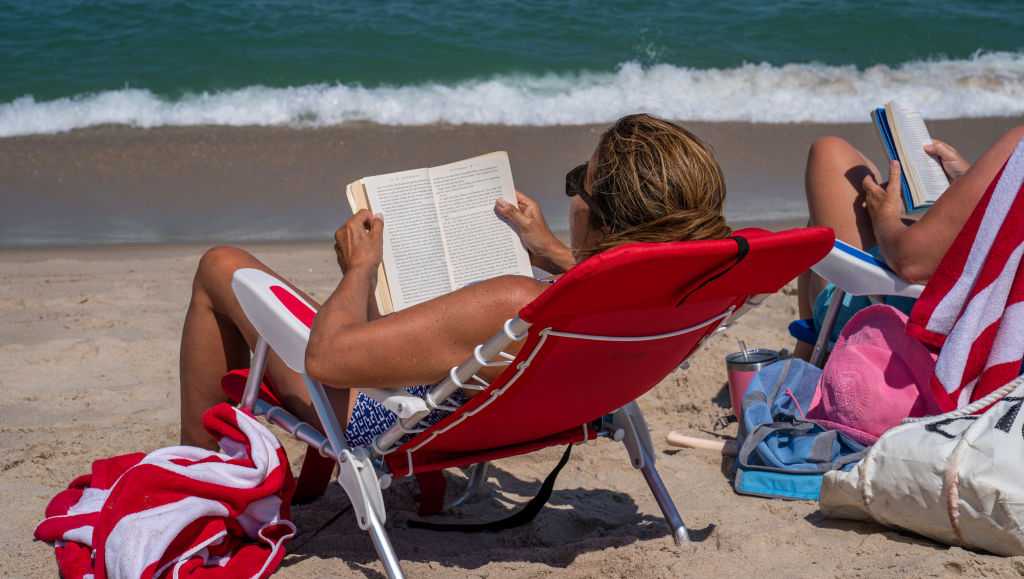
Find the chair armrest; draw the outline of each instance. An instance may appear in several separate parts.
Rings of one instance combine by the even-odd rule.
[[[360,392],[379,402],[392,412],[399,416],[400,419],[407,419],[421,412],[429,412],[429,408],[423,398],[409,393],[403,390],[396,390],[361,388]]]
[[[917,298],[924,289],[924,285],[908,283],[893,272],[883,263],[870,254],[836,239],[834,247],[827,256],[811,268],[816,273],[847,293],[856,296],[898,296],[912,298]]]
[[[305,375],[304,359],[311,326],[317,311],[282,281],[260,270],[249,268],[236,270],[232,279],[232,288],[246,316],[258,333],[290,369]]]

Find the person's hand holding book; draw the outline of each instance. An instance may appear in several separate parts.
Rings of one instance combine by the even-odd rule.
[[[383,255],[383,218],[364,209],[357,212],[343,225],[335,233],[335,250],[338,264],[344,276],[355,270],[365,270],[375,276]]]
[[[874,177],[870,174],[863,179],[864,199],[863,205],[870,215],[872,228],[879,248],[886,261],[891,264],[895,262],[893,256],[890,252],[894,247],[898,247],[897,241],[902,232],[906,230],[908,226],[903,219],[904,207],[902,197],[902,186],[901,182],[902,168],[899,161],[890,161],[888,182],[884,184],[884,188],[877,183]],[[919,281],[914,278],[906,281]]]
[[[571,250],[552,233],[536,201],[521,192],[516,191],[517,205],[510,204],[503,199],[497,199],[495,206],[495,213],[515,231],[530,255],[531,263],[535,266],[553,273],[562,273],[572,267],[575,263]]]
[[[944,171],[951,182],[954,181],[968,171],[971,165],[954,147],[942,141],[933,138],[931,143],[924,145],[925,152],[937,158],[940,162]]]
[[[901,167],[899,161],[890,161],[889,170],[889,181],[882,186],[877,183],[873,175],[868,175],[863,178],[862,185],[865,192],[863,205],[868,211],[874,224],[881,224],[893,221],[900,222],[903,211],[903,206],[901,196]]]

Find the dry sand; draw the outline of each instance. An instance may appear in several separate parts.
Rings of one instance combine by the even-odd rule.
[[[705,451],[669,451],[663,438],[671,428],[699,434],[727,412],[722,357],[741,339],[756,346],[790,346],[784,326],[796,314],[793,288],[775,296],[698,354],[689,370],[676,372],[641,400],[658,447],[658,467],[692,529],[714,528],[704,541],[677,549],[641,475],[629,467],[623,447],[603,440],[578,448],[558,481],[552,502],[530,526],[494,535],[441,534],[405,528],[404,521],[413,516],[413,484],[401,481],[386,492],[391,537],[409,575],[449,577],[717,577],[721,576],[824,577],[1018,576],[1024,573],[1024,558],[1007,559],[951,548],[873,525],[823,520],[814,503],[772,501],[734,495],[721,458]],[[0,251],[0,497],[6,521],[0,528],[0,576],[43,577],[56,575],[52,549],[30,538],[48,499],[99,457],[165,446],[177,442],[177,353],[180,325],[200,247],[167,246],[105,249]],[[285,577],[380,577],[382,571],[367,536],[358,530],[349,511],[316,535],[312,533],[348,503],[336,487],[314,504],[294,509],[300,531],[279,574]],[[468,517],[497,518],[533,493],[562,450],[550,449],[544,453],[496,462],[486,498],[460,511]],[[287,244],[251,248],[268,263],[322,300],[339,277],[328,244]],[[300,447],[287,443],[293,466],[301,459]],[[449,476],[456,491],[465,478],[457,471]]]

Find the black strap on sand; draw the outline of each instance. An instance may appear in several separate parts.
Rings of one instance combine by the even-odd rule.
[[[567,463],[570,457],[572,446],[570,443],[555,467],[547,476],[543,482],[536,496],[517,512],[512,515],[500,520],[483,523],[439,523],[416,520],[407,520],[407,525],[412,528],[425,529],[434,531],[472,533],[489,532],[496,532],[520,526],[531,522],[540,512],[549,500],[552,494],[554,485],[560,472]]]
[[[738,244],[737,253],[731,262],[727,264],[718,271],[709,276],[698,285],[689,291],[680,299],[676,302],[676,307],[682,306],[685,301],[698,291],[723,276],[741,262],[750,253],[750,245],[748,240],[744,236],[735,235],[728,238]]]

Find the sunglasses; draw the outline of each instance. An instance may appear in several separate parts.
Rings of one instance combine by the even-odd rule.
[[[588,163],[582,163],[569,171],[566,175],[565,192],[568,197],[579,196],[586,204],[593,215],[595,215],[602,224],[606,223],[602,212],[597,206],[595,201],[591,194],[587,192],[584,186],[588,167]]]

